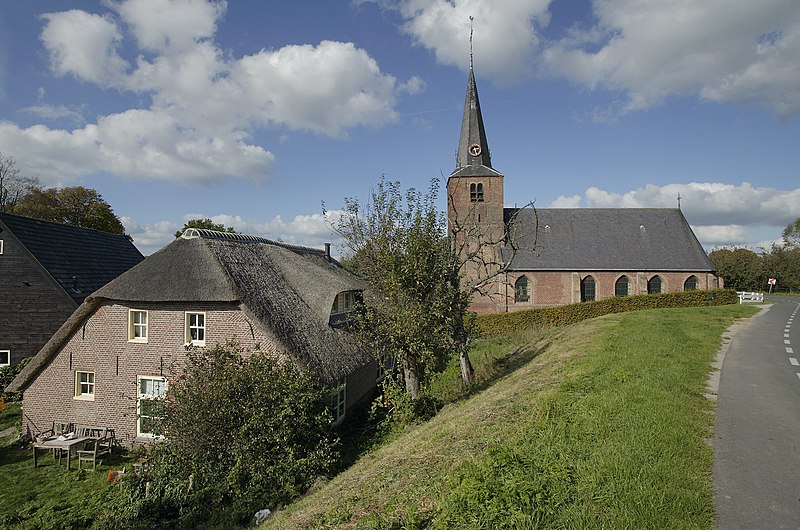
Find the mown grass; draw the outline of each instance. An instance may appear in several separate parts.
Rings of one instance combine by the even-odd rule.
[[[750,316],[756,308],[735,305],[718,307],[664,309],[610,315],[537,336],[518,334],[479,342],[472,351],[475,363],[488,368],[477,392],[461,396],[455,367],[431,388],[436,395],[455,400],[430,421],[415,427],[359,460],[350,469],[296,503],[274,514],[265,528],[712,528],[714,520],[711,492],[711,449],[705,441],[711,436],[713,406],[704,396],[710,362],[720,345],[722,332],[737,317]]]
[[[19,430],[0,440],[0,482],[3,486],[0,496],[0,529],[37,529],[90,528],[111,495],[115,493],[106,480],[109,469],[121,469],[126,463],[116,456],[98,466],[97,472],[87,469],[76,471],[77,463],[73,460],[73,470],[67,471],[63,463],[58,465],[49,454],[40,453],[39,467],[33,468],[32,452],[30,448],[21,448],[18,442],[19,434]],[[12,402],[0,415],[0,429],[20,424],[21,404]]]

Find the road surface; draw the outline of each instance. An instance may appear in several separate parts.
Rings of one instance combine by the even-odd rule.
[[[740,325],[734,333],[722,365],[717,401],[716,425],[713,443],[714,453],[713,475],[714,499],[718,529],[759,529],[800,528],[800,361],[800,297],[772,297],[767,300],[773,304],[768,310]]]

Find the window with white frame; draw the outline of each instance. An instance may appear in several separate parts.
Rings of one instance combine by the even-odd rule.
[[[346,401],[346,378],[342,377],[337,382],[336,386],[331,391],[331,412],[333,416],[334,423],[337,424],[343,420],[345,415]]]
[[[203,312],[185,312],[185,343],[200,346],[205,345],[205,341],[206,325],[205,320],[206,314]]]
[[[10,354],[10,350],[0,350],[0,366],[9,366],[11,358]]]
[[[163,435],[164,404],[167,388],[167,382],[166,378],[157,376],[138,376],[137,381],[138,392],[137,399],[137,437],[157,438]]]
[[[128,340],[131,342],[147,342],[148,338],[148,312],[145,310],[130,309],[129,312]]]
[[[95,390],[95,372],[79,371],[75,371],[75,399],[94,400]]]
[[[356,300],[355,291],[346,291],[338,294],[334,300],[332,310],[332,314],[339,314],[348,312],[352,310]]]

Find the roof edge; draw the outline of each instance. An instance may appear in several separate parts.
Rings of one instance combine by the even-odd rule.
[[[223,240],[243,242],[252,242],[269,244],[282,247],[296,252],[313,253],[325,256],[325,250],[305,246],[287,243],[259,236],[249,234],[225,232],[207,229],[197,228],[187,228],[180,237],[184,239],[193,239],[197,238]]]
[[[90,296],[83,302],[42,348],[20,372],[11,383],[6,387],[5,392],[23,392],[45,367],[62,346],[89,316],[91,316],[104,300],[103,298]]]

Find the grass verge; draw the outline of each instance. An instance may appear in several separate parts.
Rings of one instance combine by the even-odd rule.
[[[433,391],[457,399],[430,422],[415,427],[361,459],[346,472],[271,518],[265,528],[712,528],[714,519],[711,492],[711,450],[705,441],[711,436],[713,404],[703,398],[710,362],[720,346],[721,333],[737,317],[750,316],[756,308],[734,305],[718,307],[664,309],[610,315],[536,336],[507,336],[479,342],[474,351],[482,364],[493,367],[477,392],[460,400],[446,374]]]

